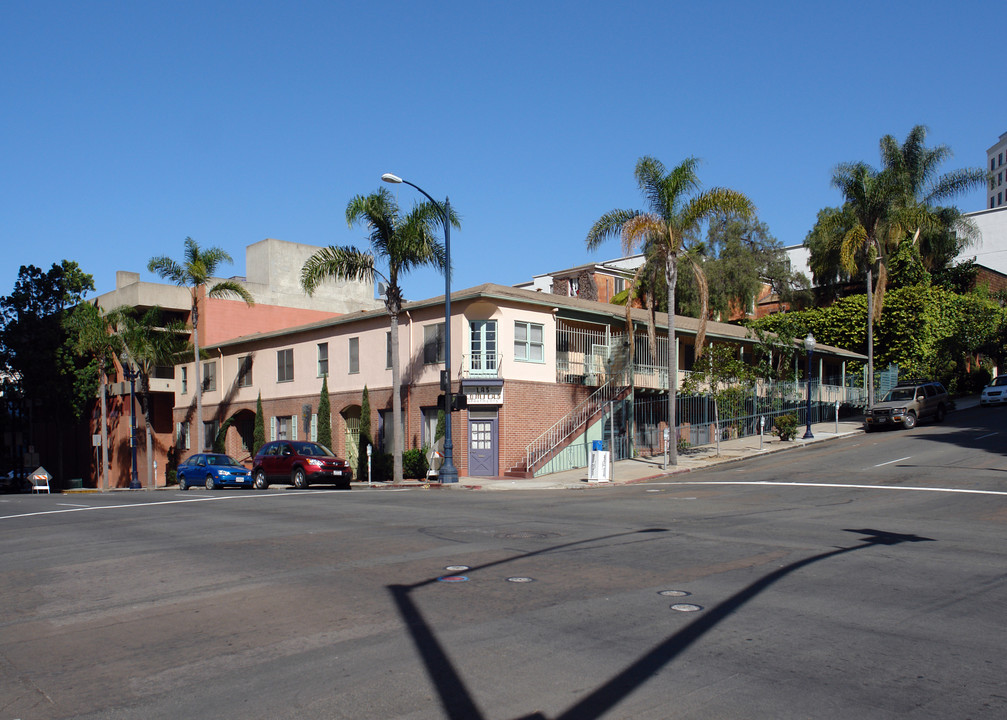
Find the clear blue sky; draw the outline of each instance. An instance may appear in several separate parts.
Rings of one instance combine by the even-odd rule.
[[[916,123],[929,126],[928,145],[949,144],[956,155],[945,169],[985,165],[985,152],[1007,128],[1006,4],[986,2],[590,2],[230,2],[66,2],[7,0],[0,15],[0,218],[4,247],[0,294],[9,294],[22,263],[44,268],[69,257],[94,276],[99,293],[113,289],[115,270],[145,271],[148,258],[162,253],[181,259],[185,236],[228,250],[236,262],[221,274],[243,275],[245,246],[268,237],[317,245],[362,243],[364,231],[344,223],[347,200],[382,186],[380,174],[391,171],[452,202],[464,223],[452,236],[455,289],[487,282],[515,284],[536,274],[620,255],[616,242],[589,254],[583,238],[605,210],[643,206],[632,175],[637,158],[651,154],[671,167],[690,154],[700,158],[704,186],[726,186],[749,194],[773,234],[786,245],[802,243],[820,208],[840,202],[829,181],[839,161],[878,161],[878,139],[889,132],[901,140]],[[442,276],[422,270],[403,282],[408,300],[442,293]],[[406,186],[387,186],[406,208],[421,196]],[[984,208],[982,191],[957,200],[965,211]]]

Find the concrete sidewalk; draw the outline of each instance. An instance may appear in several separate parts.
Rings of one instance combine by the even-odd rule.
[[[662,458],[638,458],[615,461],[611,481],[604,483],[588,481],[588,469],[582,468],[559,472],[536,478],[522,479],[503,477],[488,478],[478,477],[461,477],[457,484],[410,482],[396,485],[376,482],[372,487],[385,489],[411,487],[478,490],[585,489],[627,484],[689,472],[725,463],[738,461],[770,453],[800,448],[809,444],[864,433],[863,416],[853,416],[844,419],[812,424],[814,439],[802,439],[806,426],[799,426],[797,438],[785,442],[767,432],[760,441],[759,436],[721,441],[719,456],[714,445],[694,447],[679,455],[677,466],[662,467]],[[954,411],[959,411],[980,405],[978,396],[956,398]],[[368,487],[365,482],[354,486]]]

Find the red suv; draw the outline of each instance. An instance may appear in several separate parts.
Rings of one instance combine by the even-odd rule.
[[[265,443],[258,451],[253,462],[252,476],[254,487],[258,489],[265,489],[273,482],[292,484],[299,489],[306,489],[312,484],[333,484],[343,489],[349,489],[352,478],[352,470],[343,459],[338,458],[325,446],[314,442],[281,440]]]

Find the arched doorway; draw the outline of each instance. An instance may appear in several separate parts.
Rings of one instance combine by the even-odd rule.
[[[361,408],[358,404],[344,409],[341,413],[345,426],[344,440],[345,446],[345,458],[350,467],[353,468],[355,476],[358,465],[358,459],[360,432]]]

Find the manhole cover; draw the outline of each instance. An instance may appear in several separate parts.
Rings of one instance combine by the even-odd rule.
[[[702,607],[694,604],[683,603],[681,604],[675,604],[671,606],[671,609],[681,612],[694,612],[702,610]]]
[[[502,539],[546,539],[560,536],[559,533],[526,531],[512,531],[495,534],[495,537]]]
[[[508,582],[517,583],[529,583],[534,582],[534,579],[529,577],[510,577],[506,579]]]
[[[454,565],[452,566],[448,566],[443,569],[449,572],[463,572],[469,570],[471,566],[463,565]]]
[[[469,579],[465,576],[454,575],[452,576],[444,576],[437,578],[438,582],[452,583],[465,582]]]
[[[675,597],[683,597],[691,595],[688,591],[675,590],[664,590],[657,593],[662,596]]]

